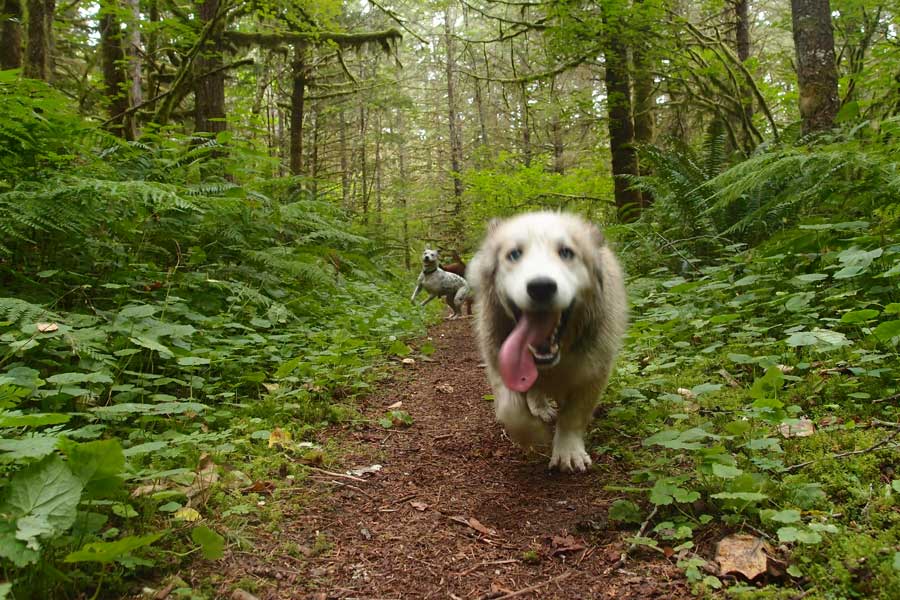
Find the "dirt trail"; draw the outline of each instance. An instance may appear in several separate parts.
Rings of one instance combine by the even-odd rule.
[[[376,419],[398,400],[414,419],[412,427],[387,431],[378,427],[346,427],[323,434],[323,441],[337,437],[350,453],[344,456],[344,469],[378,463],[384,467],[363,482],[317,473],[312,500],[294,510],[285,496],[270,501],[285,504],[278,532],[253,534],[255,550],[230,555],[219,590],[226,598],[239,582],[253,581],[257,598],[462,598],[687,598],[687,587],[675,566],[658,556],[637,555],[621,569],[612,569],[630,533],[606,525],[607,508],[615,496],[601,488],[620,467],[598,456],[599,467],[586,476],[548,474],[546,457],[525,455],[505,438],[493,419],[491,403],[483,398],[489,391],[470,329],[470,319],[442,323],[430,332],[436,349],[431,361],[399,366],[360,407],[364,414]],[[309,556],[292,557],[286,549],[293,544]]]

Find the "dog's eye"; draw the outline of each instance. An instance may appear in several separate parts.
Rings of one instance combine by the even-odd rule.
[[[558,251],[560,257],[565,260],[569,260],[575,257],[575,253],[571,248],[567,246],[561,246]]]
[[[520,259],[522,255],[522,251],[518,248],[514,248],[507,253],[507,259],[512,262],[514,262]]]

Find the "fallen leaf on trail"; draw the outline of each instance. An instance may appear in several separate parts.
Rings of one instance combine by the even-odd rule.
[[[767,556],[766,552],[771,550],[767,543],[755,536],[744,534],[734,534],[719,541],[716,547],[715,559],[719,566],[719,574],[722,575],[738,573],[751,580],[767,571]]]
[[[372,535],[370,531],[366,528],[364,527],[360,529],[360,533],[364,539],[368,540],[372,540]]]
[[[778,426],[778,430],[781,435],[786,438],[797,437],[806,437],[814,435],[815,431],[815,424],[809,419],[805,417],[799,420],[799,422],[792,424],[782,424]]]
[[[463,517],[453,516],[455,517],[448,517],[453,521],[469,527],[483,534],[488,536],[496,534],[496,531],[487,527],[473,517],[467,519]]]
[[[388,406],[387,409],[397,409],[399,408],[403,405],[402,401],[398,401]]]
[[[442,383],[435,386],[438,391],[447,394],[453,394],[454,390],[453,386],[447,383]]]
[[[675,391],[684,398],[688,400],[692,400],[692,399],[696,398],[696,394],[689,389],[685,388],[679,388]]]
[[[59,326],[55,323],[37,323],[36,326],[37,331],[41,333],[51,333],[59,330]]]
[[[258,600],[256,596],[239,588],[237,588],[232,592],[231,596],[231,600]]]
[[[778,364],[777,367],[782,373],[787,374],[788,374],[794,371],[796,367],[788,365]]]
[[[375,464],[373,465],[364,467],[360,467],[346,471],[346,474],[355,476],[359,477],[366,474],[374,473],[380,471],[383,467],[379,464]]]
[[[413,365],[415,364],[415,360],[411,358],[403,358],[401,361],[402,364],[407,365]]]
[[[267,391],[271,393],[276,391],[280,388],[280,384],[276,383],[265,383],[265,381],[262,385]]]
[[[411,501],[410,504],[412,507],[421,512],[421,511],[425,511],[428,507],[429,505],[423,502],[415,501]]]
[[[178,520],[189,522],[193,522],[199,520],[201,517],[200,513],[195,509],[190,507],[183,507],[174,512],[174,517]]]
[[[271,448],[277,446],[288,448],[291,444],[292,437],[290,431],[285,431],[278,427],[275,427],[270,434],[268,442],[268,447]]]
[[[551,537],[551,545],[553,549],[550,554],[552,556],[569,552],[584,550],[586,546],[577,541],[572,535],[559,536],[558,534]]]
[[[275,487],[274,483],[270,481],[258,480],[248,487],[242,490],[245,493],[254,493],[270,495],[274,491]]]
[[[131,497],[136,498],[145,495],[151,494],[168,489],[168,485],[161,483],[154,483],[156,484],[151,484],[139,486],[131,492]]]

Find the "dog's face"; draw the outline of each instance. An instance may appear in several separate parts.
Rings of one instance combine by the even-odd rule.
[[[423,267],[428,268],[434,267],[438,264],[439,256],[438,251],[429,248],[425,248],[422,255],[422,259]]]
[[[601,291],[602,281],[600,250],[605,243],[597,227],[571,215],[544,212],[526,214],[501,223],[492,225],[473,270],[476,286],[483,293],[491,293],[515,325],[499,350],[500,371],[508,387],[521,392],[530,388],[537,376],[537,368],[549,368],[559,363],[564,351],[566,325],[571,314],[580,302]]]

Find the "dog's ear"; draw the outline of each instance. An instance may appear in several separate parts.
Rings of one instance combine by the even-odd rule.
[[[503,220],[499,218],[491,218],[487,224],[486,230],[486,234],[489,235],[493,234],[499,227],[503,222]]]
[[[590,223],[588,225],[591,248],[592,259],[592,263],[591,267],[594,272],[595,278],[599,285],[599,290],[602,294],[604,285],[604,275],[607,267],[606,263],[607,259],[607,241],[603,233],[597,225]]]

